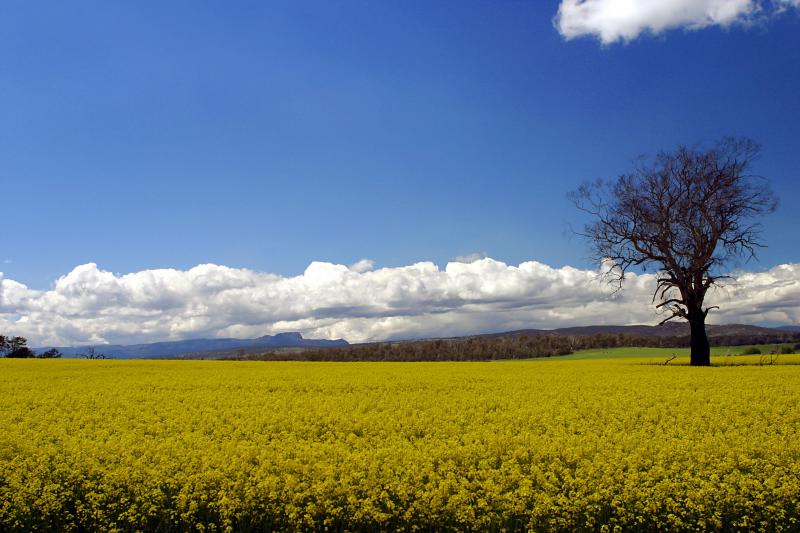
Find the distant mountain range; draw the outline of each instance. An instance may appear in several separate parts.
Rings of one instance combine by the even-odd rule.
[[[120,359],[163,358],[189,357],[194,358],[216,358],[234,356],[239,352],[250,353],[283,349],[293,349],[348,346],[347,340],[306,339],[299,333],[293,332],[248,339],[220,338],[187,340],[128,345],[104,345],[69,347],[57,347],[67,357],[80,357],[92,348],[99,354]],[[624,335],[644,337],[689,337],[689,324],[676,322],[658,326],[638,325],[621,326],[617,325],[600,325],[560,328],[551,330],[539,329],[526,329],[462,337],[482,337],[491,338],[511,336],[556,335],[574,336],[613,335]],[[772,328],[740,324],[707,325],[709,338],[738,337],[766,338],[782,334],[800,334],[800,326],[785,326]],[[47,348],[35,348],[36,353],[44,352]]]
[[[272,336],[268,335],[252,339],[215,338],[211,339],[196,339],[128,345],[103,345],[68,347],[57,347],[65,357],[79,357],[92,348],[98,353],[110,357],[124,359],[149,358],[167,358],[190,354],[201,354],[207,352],[232,352],[238,350],[250,351],[263,349],[347,346],[348,342],[343,339],[330,340],[318,339],[305,339],[300,333],[292,332],[279,334]],[[37,348],[33,350],[40,354],[48,348]]]
[[[637,325],[622,326],[616,325],[601,325],[560,328],[551,330],[533,329],[527,329],[480,335],[487,337],[516,336],[527,336],[539,334],[550,334],[580,336],[590,336],[599,334],[626,335],[648,337],[682,337],[690,335],[689,323],[684,322],[670,322],[659,326]],[[717,337],[748,336],[766,336],[784,332],[793,333],[800,333],[800,326],[784,326],[773,328],[741,324],[730,324],[726,325],[706,325],[707,333],[710,338]]]

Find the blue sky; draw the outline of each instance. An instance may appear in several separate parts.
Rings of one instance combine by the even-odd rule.
[[[797,179],[800,130],[800,19],[793,11],[756,27],[712,27],[699,31],[676,30],[604,46],[591,36],[567,41],[552,24],[559,2],[355,2],[266,2],[4,3],[0,9],[0,171],[4,195],[2,271],[9,277],[42,289],[76,265],[92,261],[116,273],[159,267],[187,268],[207,261],[285,274],[299,273],[314,259],[347,264],[367,256],[383,267],[428,259],[441,264],[454,257],[478,252],[512,263],[532,258],[554,265],[587,266],[583,246],[568,236],[568,224],[580,222],[564,194],[582,180],[624,173],[634,156],[730,134],[748,135],[765,146],[757,171],[771,178],[784,207],[768,221],[763,266],[800,260],[794,233],[799,224]]]
[[[565,194],[583,180],[614,177],[630,169],[633,158],[683,143],[710,142],[724,135],[748,135],[764,146],[756,171],[770,178],[783,203],[779,211],[765,222],[766,249],[748,271],[764,271],[779,264],[800,262],[796,233],[800,225],[798,179],[800,141],[800,13],[796,0],[702,0],[710,6],[700,22],[678,21],[664,29],[665,14],[639,13],[621,29],[576,17],[569,31],[555,22],[560,9],[582,9],[574,0],[513,2],[6,2],[0,5],[0,175],[3,193],[0,268],[6,278],[43,291],[77,266],[95,262],[103,272],[131,273],[160,268],[188,269],[205,262],[292,277],[302,274],[314,260],[346,265],[368,257],[376,267],[400,267],[427,260],[442,266],[455,257],[479,253],[513,266],[532,259],[554,267],[594,268],[581,241],[570,236],[569,225],[582,223]],[[719,5],[742,7],[732,20],[720,15]],[[677,14],[688,0],[669,0]],[[589,0],[601,8],[616,0]]]

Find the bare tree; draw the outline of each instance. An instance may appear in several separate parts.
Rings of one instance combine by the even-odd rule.
[[[585,227],[583,234],[589,241],[595,258],[605,265],[607,278],[621,289],[627,273],[633,269],[655,267],[658,273],[653,303],[667,314],[662,324],[677,317],[689,321],[691,336],[691,365],[706,366],[710,364],[710,350],[705,328],[705,321],[710,309],[703,304],[709,288],[730,276],[723,270],[732,260],[753,258],[761,246],[758,218],[775,210],[778,202],[765,178],[750,173],[751,164],[760,154],[760,147],[748,138],[726,138],[707,149],[681,146],[672,152],[660,152],[653,161],[637,164],[632,172],[610,182],[599,181],[585,184],[569,195],[578,208],[592,215],[594,220]]]
[[[91,346],[93,347],[88,347],[84,353],[80,355],[81,358],[94,360],[97,359],[107,359],[107,356],[104,354],[96,352],[95,347]]]

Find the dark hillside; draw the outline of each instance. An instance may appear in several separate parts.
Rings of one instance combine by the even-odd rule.
[[[690,343],[689,336],[650,336],[623,334],[568,335],[561,333],[543,333],[525,334],[518,331],[505,334],[486,335],[458,338],[361,344],[320,349],[314,348],[291,351],[267,351],[257,354],[244,354],[223,357],[233,359],[328,361],[476,361],[548,357],[569,354],[579,350],[624,347],[657,347],[688,348]],[[762,344],[779,344],[800,342],[800,333],[785,332],[770,330],[768,334],[735,328],[727,331],[740,333],[736,335],[719,335],[711,337],[711,343],[716,346]]]

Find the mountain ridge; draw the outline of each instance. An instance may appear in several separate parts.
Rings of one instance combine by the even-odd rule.
[[[115,344],[74,346],[70,347],[56,347],[66,357],[80,357],[87,353],[90,349],[94,349],[95,353],[110,357],[124,359],[155,358],[166,358],[179,356],[187,354],[198,354],[209,352],[281,348],[300,348],[345,346],[350,344],[345,339],[306,339],[298,332],[287,332],[274,335],[266,335],[251,339],[221,338],[204,338],[125,345]],[[35,353],[43,352],[50,347],[34,348]]]
[[[237,351],[255,352],[261,350],[317,348],[354,346],[344,339],[305,339],[300,332],[287,332],[248,339],[222,338],[204,338],[125,345],[87,345],[72,347],[56,347],[66,357],[81,357],[93,348],[97,354],[123,359],[168,358],[203,356],[233,355]],[[689,337],[689,328],[687,323],[668,323],[660,326],[640,325],[601,325],[579,326],[551,329],[525,329],[452,337],[450,339],[487,338],[544,335],[571,336],[620,335],[654,338]],[[712,325],[707,326],[708,338],[755,337],[767,337],[783,334],[800,333],[800,326],[765,327],[743,324]],[[415,342],[410,340],[379,341],[359,344],[374,344],[404,342]],[[50,347],[34,348],[35,353],[41,353]],[[431,337],[419,339],[415,341],[437,340]]]
[[[600,334],[615,335],[619,334],[649,337],[681,337],[690,335],[689,325],[685,322],[671,322],[657,326],[643,325],[602,325],[580,326],[551,329],[523,329],[477,335],[472,336],[485,337],[519,336],[543,334],[558,335],[590,336]],[[706,328],[709,338],[748,335],[774,335],[778,333],[799,332],[800,326],[765,327],[745,324],[726,324],[722,325],[708,324]]]

